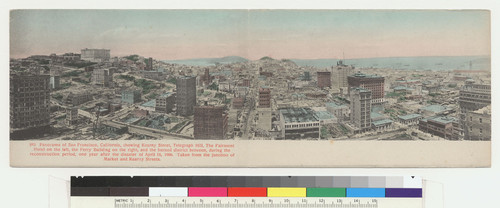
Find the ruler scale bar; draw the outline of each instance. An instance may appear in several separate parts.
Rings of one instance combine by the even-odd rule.
[[[189,198],[177,197],[146,197],[124,198],[82,197],[72,197],[72,208],[83,208],[87,207],[100,208],[168,208],[173,207],[186,208],[190,207],[205,208],[239,207],[244,208],[262,208],[266,207],[270,208],[279,207],[303,207],[312,208],[319,207],[356,208],[398,208],[402,207],[409,208],[422,208],[422,200],[418,198],[379,198],[375,199],[361,198],[330,198],[326,197],[310,198],[293,198],[282,197],[269,199],[265,198],[239,197],[224,198],[202,197]]]

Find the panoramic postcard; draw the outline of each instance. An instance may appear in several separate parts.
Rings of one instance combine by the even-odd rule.
[[[10,14],[10,119],[11,163],[15,166],[76,166],[163,167],[168,166],[209,167],[303,167],[367,166],[386,167],[481,167],[490,165],[491,117],[490,12],[485,10],[13,10]]]

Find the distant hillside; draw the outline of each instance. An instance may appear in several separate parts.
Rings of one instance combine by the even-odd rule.
[[[207,66],[214,65],[217,63],[223,64],[236,63],[246,62],[250,60],[237,56],[225,56],[227,57],[217,58],[203,58],[193,59],[173,60],[164,60],[164,62],[169,63],[197,66]]]

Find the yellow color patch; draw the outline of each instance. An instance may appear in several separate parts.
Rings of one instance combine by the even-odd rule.
[[[268,188],[267,191],[267,196],[270,197],[306,197],[306,188]]]

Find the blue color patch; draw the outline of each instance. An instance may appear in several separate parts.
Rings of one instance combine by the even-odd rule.
[[[347,188],[346,191],[346,197],[385,197],[385,188]]]

